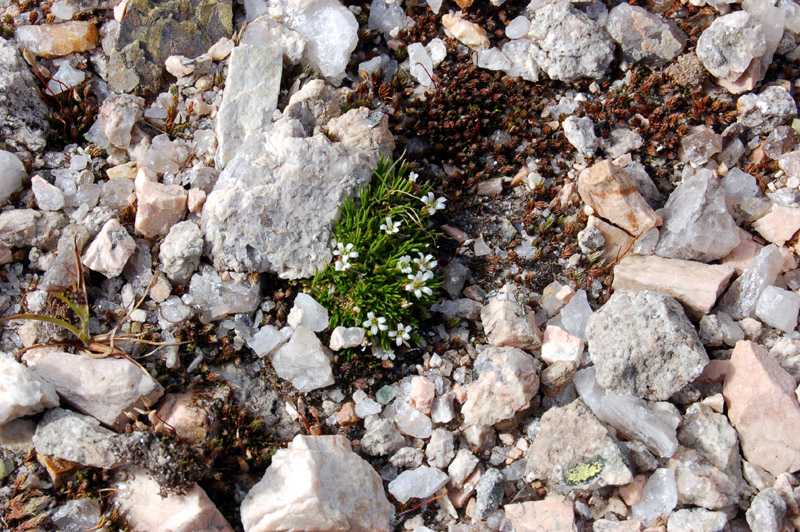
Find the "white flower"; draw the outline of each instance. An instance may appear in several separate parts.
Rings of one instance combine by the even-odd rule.
[[[340,256],[344,258],[355,258],[359,256],[358,252],[352,250],[354,246],[352,243],[345,244],[341,242],[337,242],[337,248],[333,252],[333,256]]]
[[[396,345],[399,346],[405,341],[410,340],[410,336],[411,326],[405,326],[401,323],[397,323],[396,329],[388,332],[389,337],[396,338]]]
[[[334,265],[335,271],[345,271],[352,267],[352,265],[349,261],[349,255],[343,255],[335,261]]]
[[[422,253],[418,253],[419,258],[412,259],[418,266],[419,270],[424,272],[433,270],[437,266],[438,262],[433,256],[429,254],[424,257]]]
[[[433,272],[427,271],[423,272],[419,271],[414,275],[407,275],[411,282],[405,285],[405,290],[409,291],[414,293],[416,297],[421,297],[422,292],[428,295],[432,295],[432,290],[424,284],[433,277]]]
[[[372,335],[377,334],[379,330],[384,331],[388,329],[388,325],[385,325],[386,319],[383,317],[376,317],[373,312],[368,312],[367,316],[367,320],[362,323],[363,327],[369,329]]]
[[[413,182],[414,184],[417,180],[419,176],[416,172],[412,171],[411,171],[408,176],[409,181]]]
[[[395,355],[394,351],[390,349],[387,350],[380,347],[376,348],[373,348],[373,354],[378,358],[383,361],[388,360],[395,360]]]
[[[385,218],[385,223],[380,226],[380,229],[384,231],[389,235],[394,234],[399,232],[400,222],[393,222],[390,216]]]
[[[407,255],[402,257],[398,260],[397,267],[402,273],[409,274],[412,272],[411,263],[411,257]]]
[[[426,196],[420,199],[424,205],[423,210],[422,208],[423,213],[427,213],[429,215],[433,215],[436,211],[444,209],[446,200],[444,197],[435,198],[432,192],[429,192]]]

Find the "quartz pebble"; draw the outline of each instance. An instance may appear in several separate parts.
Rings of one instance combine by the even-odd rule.
[[[158,236],[167,234],[173,225],[180,221],[185,212],[187,204],[187,193],[185,189],[177,185],[167,185],[147,181],[136,184],[137,208],[134,226],[137,234],[150,238],[154,238]]]
[[[283,379],[289,380],[296,389],[301,392],[307,392],[334,384],[331,368],[331,357],[312,330],[300,325],[294,331],[289,342],[281,346],[271,357],[272,363],[278,376]]]
[[[506,37],[510,39],[518,39],[524,37],[527,33],[530,27],[530,20],[524,16],[518,16],[510,21],[505,30]]]
[[[432,423],[429,417],[408,404],[404,404],[398,408],[394,418],[398,429],[402,433],[412,437],[426,439],[430,437],[432,430]]]
[[[761,294],[756,304],[755,313],[758,318],[768,325],[772,326],[785,332],[789,332],[795,329],[797,322],[798,312],[800,312],[800,296],[793,292],[773,286],[767,286]]]
[[[720,301],[719,310],[723,311],[733,318],[737,320],[751,316],[764,289],[774,283],[783,265],[783,258],[778,247],[773,243],[761,249],[757,256],[750,262],[743,272],[731,285]]]
[[[102,130],[108,142],[119,148],[127,149],[131,146],[133,129],[136,122],[142,118],[145,101],[140,97],[128,94],[111,94],[103,103],[99,111],[97,123]]]
[[[448,474],[450,478],[450,486],[456,489],[460,489],[469,475],[473,472],[480,461],[473,453],[466,449],[459,449],[457,453],[448,468]]]
[[[20,48],[25,48],[38,57],[53,58],[71,54],[89,51],[95,48],[98,42],[99,34],[95,25],[89,22],[81,21],[71,21],[61,23],[30,26],[17,26],[15,37]]]
[[[38,175],[31,178],[31,187],[37,202],[39,209],[49,211],[58,211],[63,208],[65,204],[65,200],[63,192],[57,187],[49,183],[44,179]]]
[[[728,196],[755,197],[761,196],[761,190],[754,176],[738,168],[731,168],[727,173],[720,181],[720,183]]]
[[[573,115],[565,119],[562,124],[566,138],[579,152],[591,157],[599,147],[599,142],[594,132],[594,125],[591,119],[587,117],[577,117]]]
[[[34,414],[59,405],[59,398],[53,385],[43,379],[37,374],[18,362],[12,357],[5,353],[0,353],[0,388],[3,392],[0,396],[0,425],[4,424],[20,417]]]
[[[490,343],[496,347],[509,346],[524,348],[535,347],[541,345],[540,334],[535,325],[528,319],[528,315],[524,308],[517,302],[515,294],[516,286],[511,284],[506,284],[499,290],[489,295],[489,300],[481,311],[481,321]]]
[[[287,324],[295,328],[302,326],[306,327],[315,332],[320,332],[325,330],[328,325],[328,314],[327,310],[308,294],[303,293],[299,293],[296,297],[292,308],[287,318]]]
[[[705,126],[699,126],[691,133],[681,140],[681,160],[686,160],[692,165],[696,167],[702,166],[723,149],[721,136],[715,133],[712,127]]]
[[[737,101],[738,121],[742,125],[757,134],[767,134],[789,119],[797,115],[797,109],[794,99],[786,89],[780,86],[773,85],[764,89],[758,94],[750,93],[742,95]]]
[[[578,290],[561,310],[559,316],[562,327],[571,335],[585,341],[587,338],[587,327],[593,313],[588,301],[587,293],[583,290]]]
[[[796,234],[800,228],[800,208],[780,205],[773,205],[768,213],[754,222],[752,226],[757,232],[769,242],[782,246]]]
[[[580,338],[571,335],[559,327],[548,325],[545,331],[541,352],[541,357],[544,362],[548,364],[554,364],[558,362],[570,362],[579,365],[583,357],[584,347],[584,341]]]
[[[365,336],[365,330],[360,327],[344,327],[338,326],[332,331],[329,348],[333,351],[339,351],[341,350],[359,346],[363,343]]]
[[[12,194],[19,190],[22,185],[23,180],[27,175],[24,166],[17,156],[5,150],[0,150],[0,206],[6,203]]]
[[[660,468],[655,470],[648,480],[643,490],[642,499],[631,507],[633,517],[646,525],[653,523],[660,515],[668,515],[678,505],[678,493],[675,478],[675,474],[671,469]]]
[[[489,70],[498,71],[507,71],[512,67],[511,62],[501,49],[493,47],[478,51],[478,66]]]
[[[288,327],[280,330],[271,325],[267,324],[260,328],[251,338],[248,342],[248,346],[256,353],[256,355],[262,358],[271,354],[279,347],[288,341],[292,332]]]
[[[605,27],[612,39],[621,45],[624,58],[632,63],[647,59],[648,64],[660,64],[673,59],[680,54],[687,40],[686,35],[673,23],[666,20],[642,7],[625,4],[620,4],[611,9],[606,20]]]
[[[458,15],[446,14],[441,19],[443,26],[460,42],[476,51],[482,50],[489,47],[489,41],[486,35],[486,31],[477,24],[465,20]]]
[[[437,468],[425,466],[419,468],[402,472],[396,479],[389,483],[388,490],[399,502],[404,504],[412,498],[421,499],[426,499],[431,496],[447,484],[449,478],[447,474]]]
[[[575,514],[572,502],[564,496],[555,493],[551,493],[542,500],[504,505],[504,510],[507,517],[513,526],[516,532],[567,532],[576,530],[575,523]],[[595,521],[595,532],[603,532],[597,529],[597,521]]]

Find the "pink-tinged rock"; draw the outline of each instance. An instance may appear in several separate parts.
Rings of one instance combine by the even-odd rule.
[[[740,239],[739,245],[730,252],[727,256],[723,257],[720,261],[723,265],[727,265],[733,267],[737,275],[741,275],[744,270],[747,266],[759,253],[763,246],[755,242],[751,233],[743,229],[738,228]]]
[[[485,30],[477,24],[468,21],[456,15],[446,14],[441,19],[443,25],[457,40],[476,51],[488,48],[490,43]]]
[[[136,190],[138,205],[135,220],[135,229],[137,234],[150,238],[154,238],[168,233],[170,228],[181,220],[187,207],[187,191],[178,185],[167,185],[144,181],[137,183]]]
[[[213,434],[218,425],[213,402],[223,397],[216,389],[211,390],[198,390],[176,394],[167,394],[157,412],[158,418],[166,424],[169,430],[191,445],[200,446]]]
[[[718,298],[726,288],[734,272],[732,266],[720,265],[707,265],[699,262],[677,259],[671,259],[654,256],[627,255],[614,268],[614,280],[612,286],[614,290],[649,290],[669,294],[683,304],[689,313],[697,317],[705,315],[712,309]]]
[[[791,239],[800,228],[800,208],[791,207],[780,205],[773,205],[769,213],[755,221],[752,226],[758,233],[768,241],[781,246],[787,241]]]
[[[189,211],[196,214],[200,212],[206,200],[206,194],[204,190],[193,188],[188,191],[187,202],[187,206]]]
[[[36,56],[50,59],[76,53],[90,51],[96,47],[99,35],[98,31],[95,25],[89,22],[79,21],[71,21],[63,23],[22,26],[17,27],[15,36],[20,49],[27,49]]]
[[[465,506],[473,493],[475,492],[476,487],[482,476],[484,471],[484,466],[480,463],[465,480],[460,488],[448,487],[447,495],[455,508],[461,508]]]
[[[467,399],[462,408],[465,426],[475,425],[488,426],[513,417],[516,413],[527,408],[538,389],[539,381],[537,374],[538,364],[532,356],[519,349],[512,347],[490,347],[483,351],[476,360],[474,370],[479,376],[468,386]]]
[[[781,269],[781,273],[785,273],[792,270],[796,269],[798,265],[798,259],[792,250],[785,246],[782,246],[779,250],[784,258],[784,262]]]
[[[136,249],[136,243],[117,219],[111,219],[106,223],[87,249],[82,258],[82,264],[93,271],[101,273],[110,279],[119,276],[122,272],[130,257]]]
[[[606,160],[596,164],[582,171],[578,181],[578,190],[584,202],[595,210],[598,215],[625,230],[632,235],[638,236],[661,224],[661,219],[646,202],[637,189],[635,179],[623,169]]]
[[[504,509],[506,516],[514,527],[515,532],[576,532],[573,503],[562,495],[552,494],[542,500],[505,505]]]
[[[616,226],[609,223],[600,218],[594,216],[590,216],[586,227],[592,227],[598,230],[603,237],[605,241],[601,250],[600,258],[605,260],[606,264],[610,263],[617,260],[627,254],[634,246],[634,239],[625,231]]]
[[[555,316],[563,306],[567,304],[572,297],[576,292],[571,287],[561,284],[555,280],[544,288],[540,301],[540,306],[547,311],[550,317]]]
[[[642,499],[644,488],[647,482],[647,476],[640,474],[634,478],[633,482],[624,486],[619,486],[619,493],[626,505],[631,506],[637,503]]]
[[[124,412],[132,412],[134,408],[148,407],[153,404],[160,398],[164,391],[160,384],[156,381],[139,366],[125,359],[108,357],[101,359],[61,352],[44,353],[34,368],[37,374],[46,381],[52,384],[61,398],[82,412],[97,419],[102,423],[117,430],[121,429],[128,420]]]
[[[160,492],[161,487],[149,474],[141,469],[118,471],[113,484],[112,497],[132,530],[170,532],[233,532],[233,530],[202,488],[196,484],[183,495],[173,493],[163,497]]]
[[[594,521],[593,528],[594,532],[642,532],[642,523],[638,520],[631,519],[624,521],[615,521],[604,519],[599,519]]]
[[[507,284],[498,291],[490,295],[488,303],[481,311],[481,320],[488,339],[491,344],[498,347],[509,346],[523,348],[533,348],[541,345],[541,334],[535,324],[530,321],[527,311],[516,301],[515,291],[516,287],[511,284]]]
[[[9,263],[13,260],[13,255],[10,249],[4,245],[0,243],[0,265]]]
[[[723,392],[728,406],[728,417],[738,433],[743,454],[746,459],[775,475],[800,470],[800,407],[794,394],[795,381],[762,346],[750,341],[740,341],[736,345],[731,358],[729,369],[724,382]]]
[[[435,395],[435,385],[430,379],[420,376],[414,376],[411,381],[411,400],[415,408],[420,412],[427,415],[431,414],[431,409]]]
[[[541,358],[549,365],[558,362],[572,362],[579,365],[583,355],[585,342],[581,339],[570,334],[558,326],[548,325],[545,331],[541,353]]]
[[[349,441],[343,436],[307,436],[297,435],[287,448],[277,451],[263,477],[248,493],[241,505],[242,522],[245,532],[263,532],[284,530],[313,531],[387,532],[391,530],[394,508],[386,497],[381,479],[371,466],[351,450]]]
[[[738,486],[733,479],[712,464],[695,450],[682,448],[668,461],[667,465],[675,474],[675,480],[678,491],[678,503],[682,505],[695,505],[711,510],[718,510],[736,504],[739,500]]]

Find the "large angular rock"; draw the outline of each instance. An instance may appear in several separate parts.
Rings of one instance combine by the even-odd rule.
[[[278,120],[266,135],[252,135],[222,172],[203,209],[202,226],[215,266],[221,270],[272,272],[283,278],[308,278],[331,261],[330,233],[332,225],[339,217],[339,205],[370,180],[373,157],[363,150],[351,149],[332,143],[322,134],[307,138],[302,125],[297,119]]]
[[[794,394],[795,381],[762,346],[749,341],[739,341],[731,357],[731,365],[725,377],[723,392],[728,408],[728,417],[738,433],[743,455],[748,460],[775,475],[800,470],[800,407]]]
[[[695,450],[721,471],[728,472],[739,471],[740,463],[738,448],[738,438],[736,432],[724,415],[715,412],[708,406],[699,402],[690,406],[687,410],[678,433],[678,438],[682,445]]]
[[[231,160],[247,136],[260,133],[271,127],[272,115],[277,107],[283,61],[281,48],[274,45],[245,45],[235,46],[231,53],[223,97],[217,116],[216,125],[217,143],[216,166],[221,169]]]
[[[724,265],[707,265],[699,262],[676,259],[670,259],[653,256],[627,255],[614,268],[614,278],[612,286],[613,290],[648,290],[668,294],[684,305],[688,312],[697,317],[707,314],[716,303],[717,299],[725,289],[734,273],[733,267]]]
[[[567,1],[561,1],[545,5],[534,12],[528,34],[531,40],[529,53],[543,70],[553,79],[570,82],[583,77],[598,78],[602,77],[613,58],[614,44],[602,27]]]
[[[358,23],[354,15],[337,0],[315,0],[308,2],[295,2],[291,0],[271,0],[271,6],[282,12],[282,23],[305,38],[308,42],[303,61],[336,85],[343,79],[346,67],[352,53],[358,43]]]
[[[184,495],[174,493],[163,496],[160,485],[145,471],[137,469],[118,470],[112,485],[112,497],[131,529],[144,531],[177,532],[199,531],[210,532],[233,532],[233,530],[203,489],[195,483]]]
[[[37,83],[13,42],[2,39],[0,43],[0,138],[9,145],[7,149],[38,151],[44,148],[49,127],[47,119],[49,109],[43,98],[32,89]]]
[[[115,443],[114,439],[115,433],[101,426],[96,419],[67,410],[57,408],[49,410],[38,424],[33,439],[34,447],[39,454],[88,466],[106,469],[110,469],[118,465],[119,460],[113,451]]]
[[[54,387],[49,383],[7,354],[0,352],[0,425],[20,417],[34,414],[59,405],[59,399]]]
[[[269,467],[262,478],[248,493],[241,505],[242,522],[245,532],[263,532],[279,530],[295,530],[375,532],[392,530],[394,509],[385,496],[381,479],[370,465],[351,450],[349,441],[343,436],[307,436],[297,435],[287,448],[276,452]]]
[[[674,471],[678,493],[678,503],[684,505],[695,505],[711,510],[719,510],[737,503],[739,499],[738,486],[734,480],[709,462],[705,458],[695,451],[690,449],[680,449],[668,462],[668,467]]]
[[[621,45],[623,55],[631,64],[646,59],[649,64],[662,64],[675,58],[682,51],[687,39],[686,35],[673,22],[669,22],[641,7],[625,3],[616,6],[610,10],[605,24],[605,28],[614,41]]]
[[[638,191],[635,179],[623,169],[606,159],[582,171],[578,181],[578,192],[586,204],[593,208],[598,215],[625,230],[632,235],[638,236],[661,224],[661,219],[647,203]]]
[[[779,246],[783,246],[786,241],[791,240],[794,235],[800,230],[800,208],[781,205],[773,205],[769,213],[760,218],[753,223],[752,227],[756,231],[769,242],[771,242]]]
[[[735,221],[728,212],[725,202],[725,193],[713,172],[708,170],[701,170],[690,176],[686,176],[683,181],[671,194],[662,212],[662,216],[664,221],[655,253],[663,257],[708,262],[722,258],[732,251],[739,243],[739,236]]]
[[[180,221],[186,211],[188,195],[187,191],[179,185],[170,185],[147,181],[136,183],[137,208],[134,226],[137,234],[151,239],[168,233],[173,226]]]
[[[542,479],[574,489],[594,489],[611,485],[624,485],[633,481],[633,476],[617,443],[581,400],[577,400],[565,406],[552,408],[542,416],[540,429],[529,450],[529,465],[535,478]]]
[[[334,384],[331,368],[331,354],[321,343],[312,330],[300,325],[295,330],[289,342],[280,347],[272,356],[272,363],[279,377],[290,381],[295,388],[302,392],[307,392]]]
[[[72,405],[80,411],[97,419],[106,426],[119,430],[129,419],[124,413],[154,404],[163,393],[162,386],[140,367],[126,359],[110,358],[97,359],[85,356],[59,352],[50,352],[43,355],[34,368],[39,376],[53,385],[63,400]]]
[[[513,417],[516,413],[527,408],[538,389],[539,381],[537,374],[539,365],[532,356],[519,349],[511,347],[489,347],[481,353],[475,363],[473,370],[479,375],[467,388],[467,398],[462,408],[465,426],[475,425],[488,426]]]
[[[222,37],[230,37],[233,32],[231,0],[130,0],[128,4],[112,51],[109,58],[108,79],[109,87],[115,92],[153,93],[158,90],[166,61],[169,56],[178,55],[194,58],[204,53]]]
[[[739,93],[751,90],[764,75],[772,55],[768,53],[767,37],[761,24],[746,11],[738,11],[716,18],[712,23],[700,36],[697,43],[696,54],[707,70],[718,79],[721,84],[733,92]],[[762,57],[769,55],[766,65],[762,64]],[[748,80],[741,83],[740,78]]]
[[[522,348],[534,348],[541,345],[541,335],[534,323],[529,320],[526,310],[517,302],[515,294],[516,287],[511,284],[506,284],[499,290],[490,294],[488,303],[481,309],[481,321],[489,341],[492,345],[500,347],[507,346]]]
[[[587,330],[589,354],[597,369],[597,382],[606,390],[621,394],[630,393],[649,400],[665,400],[700,375],[709,359],[693,326],[689,321],[679,303],[669,295],[649,291],[635,292],[625,290],[614,293],[607,303],[591,316]]]

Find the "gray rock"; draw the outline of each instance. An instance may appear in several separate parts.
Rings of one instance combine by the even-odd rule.
[[[610,157],[615,159],[635,150],[641,147],[643,143],[643,138],[637,133],[630,129],[622,127],[616,127],[611,130],[608,138],[602,140],[602,144],[603,148]]]
[[[158,89],[166,60],[169,56],[178,55],[194,58],[204,53],[222,37],[231,37],[233,30],[231,0],[170,0],[166,1],[142,0],[133,0],[128,3],[112,52],[109,57],[108,78],[109,87],[115,92],[152,93]]]
[[[752,130],[756,134],[767,134],[791,118],[797,115],[797,107],[791,94],[784,87],[774,85],[766,88],[758,94],[749,93],[741,96],[737,101],[738,121],[741,125]]]
[[[102,512],[100,502],[96,499],[85,498],[69,500],[64,504],[55,509],[50,515],[50,519],[57,527],[60,532],[83,532],[91,530],[97,526],[100,521]]]
[[[728,421],[726,416],[716,413],[703,403],[695,403],[688,408],[678,432],[678,439],[682,445],[694,449],[720,470],[728,472],[738,471],[740,462],[738,442],[738,438],[735,430]]]
[[[159,256],[160,268],[173,283],[180,284],[187,284],[198,266],[202,255],[204,242],[201,230],[195,222],[189,221],[183,221],[172,226],[160,247]]]
[[[781,530],[784,525],[787,511],[787,507],[785,502],[778,491],[773,488],[767,488],[759,493],[752,501],[749,508],[746,513],[746,519],[751,528],[752,532],[773,532]]]
[[[422,450],[412,447],[403,447],[396,452],[388,461],[397,468],[414,469],[421,466],[425,455]]]
[[[448,466],[455,456],[454,445],[454,438],[451,432],[443,428],[438,428],[432,431],[431,437],[426,447],[425,454],[430,465],[439,469],[444,469]]]
[[[475,425],[490,426],[502,421],[512,419],[517,412],[527,409],[533,397],[538,390],[539,382],[538,373],[540,366],[534,357],[515,347],[490,347],[483,351],[475,362],[473,370],[477,375],[467,389],[467,398],[462,407],[465,426]]]
[[[599,142],[593,130],[593,123],[591,119],[587,117],[577,117],[573,115],[566,118],[562,123],[563,130],[567,139],[579,153],[592,157],[599,146]]]
[[[725,193],[712,171],[701,170],[686,179],[672,192],[661,214],[663,223],[655,253],[663,257],[709,262],[724,257],[739,245],[740,239],[736,224],[726,207]]]
[[[626,3],[615,6],[610,10],[605,27],[612,39],[621,46],[625,59],[632,63],[645,60],[650,64],[658,65],[673,59],[681,52],[686,43],[687,37],[674,23],[669,22],[639,6],[633,6]]]
[[[693,505],[712,510],[719,510],[739,502],[739,490],[735,480],[714,466],[696,451],[689,449],[680,449],[668,462],[667,466],[675,472],[675,477],[678,490],[678,503],[684,505]]]
[[[231,52],[223,97],[217,116],[216,125],[217,143],[216,166],[221,169],[231,160],[246,138],[252,135],[261,133],[271,127],[272,115],[277,106],[282,70],[282,49],[270,43],[269,45],[237,45]]]
[[[624,485],[632,482],[633,476],[616,441],[580,399],[565,406],[552,408],[542,416],[540,429],[532,443],[528,454],[531,471],[535,478],[547,480],[555,484],[565,485],[573,489],[593,489],[610,485]]]
[[[490,513],[498,508],[504,496],[504,490],[505,480],[502,473],[498,469],[490,468],[484,472],[476,487],[476,501],[475,514],[480,519],[486,519]]]
[[[229,280],[223,280],[214,268],[206,266],[192,276],[189,287],[190,305],[200,312],[201,321],[205,323],[219,319],[229,314],[253,312],[260,302],[260,280],[254,283],[243,274]]]
[[[0,425],[4,424],[20,417],[38,413],[48,408],[58,406],[59,400],[54,387],[24,365],[16,361],[12,356],[0,352],[0,393]]]
[[[635,292],[624,290],[614,293],[607,303],[591,316],[587,330],[589,354],[595,365],[597,381],[604,389],[620,394],[630,393],[649,400],[665,400],[699,376],[708,361],[708,357],[692,324],[687,318],[681,305],[673,298],[665,294],[647,291]]]
[[[203,209],[202,227],[216,269],[231,269],[237,271],[274,272],[284,279],[309,277],[331,260],[330,234],[332,225],[339,215],[339,204],[369,182],[374,160],[367,152],[332,143],[322,134],[307,138],[301,123],[291,118],[277,121],[266,135],[252,135],[222,172]]]
[[[728,521],[727,515],[723,512],[715,512],[699,508],[685,509],[678,510],[670,514],[667,524],[667,532],[694,532],[698,531],[709,532],[724,532]]]
[[[443,275],[443,286],[446,292],[453,298],[457,298],[461,295],[461,291],[470,274],[470,269],[459,260],[453,260],[444,268]]]
[[[339,116],[341,111],[336,90],[319,78],[307,82],[302,88],[291,96],[289,102],[283,112],[284,117],[293,118],[300,121],[309,136],[313,133],[314,127],[326,125],[331,119]]]
[[[566,1],[546,5],[536,10],[533,14],[528,35],[531,40],[529,53],[550,78],[568,82],[584,77],[599,78],[603,76],[613,57],[614,47],[613,43],[601,26]]]
[[[13,42],[0,39],[0,139],[16,151],[24,150],[39,151],[44,148],[49,127],[47,119],[48,107],[44,100],[32,88],[38,85]]]
[[[289,380],[296,389],[302,392],[308,392],[334,384],[331,368],[331,354],[321,343],[313,331],[305,327],[301,326],[296,328],[289,342],[283,345],[271,356],[273,367],[280,378]]]
[[[42,356],[34,368],[38,375],[53,385],[62,399],[79,410],[97,419],[106,426],[117,429],[121,428],[129,419],[125,413],[134,409],[153,405],[163,394],[163,387],[139,366],[128,360],[119,358],[106,358],[100,359],[60,352],[49,352]]]
[[[367,431],[361,440],[361,447],[364,452],[371,456],[385,456],[393,453],[406,445],[407,441],[397,428],[392,420],[384,419],[379,419],[368,427]]]
[[[116,433],[101,426],[98,420],[88,416],[84,416],[68,410],[56,408],[48,411],[37,426],[33,439],[34,447],[39,454],[77,463],[87,466],[110,469],[118,465],[118,458],[113,452]]]

